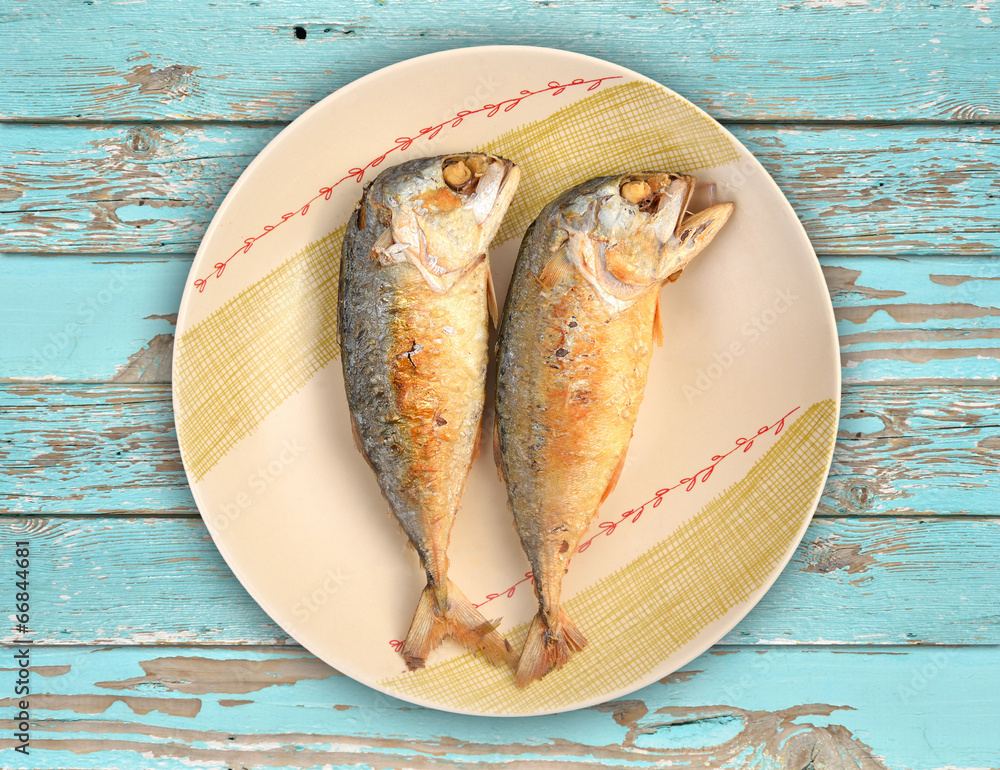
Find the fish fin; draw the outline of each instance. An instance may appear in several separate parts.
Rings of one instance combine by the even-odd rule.
[[[549,671],[562,667],[573,653],[582,650],[588,641],[569,619],[564,611],[560,607],[561,622],[559,631],[555,634],[549,629],[541,613],[537,614],[531,623],[520,657],[515,676],[517,686],[523,688],[545,676]]]
[[[486,266],[487,280],[487,297],[489,316],[492,326],[495,330],[498,327],[499,313],[495,286],[489,261],[487,260]]]
[[[356,226],[360,230],[364,230],[366,226],[366,211],[368,187],[363,192],[357,208]]]
[[[360,435],[354,415],[351,413],[350,418],[352,435],[357,451],[364,455],[365,454]]]
[[[382,250],[386,249],[393,244],[393,235],[390,227],[386,227],[380,234],[373,244],[372,249],[375,250]]]
[[[567,272],[572,269],[572,265],[568,262],[563,253],[559,250],[549,261],[538,276],[537,280],[544,288],[549,289],[556,285]]]
[[[625,452],[623,452],[611,476],[608,484],[601,498],[601,505],[609,497],[616,487],[625,466],[627,454],[627,447]]]
[[[656,297],[652,332],[654,341],[658,347],[662,347],[663,343],[662,315],[661,312],[661,298],[658,292]]]
[[[383,266],[386,266],[398,263],[406,259],[403,255],[404,247],[396,243],[394,237],[391,227],[385,227],[374,241],[368,256],[373,259]]]
[[[433,586],[429,584],[423,590],[401,652],[409,669],[413,670],[424,667],[428,655],[446,638],[451,637],[470,650],[482,652],[489,663],[499,666],[505,663],[513,668],[516,664],[517,657],[509,643],[496,629],[497,623],[487,620],[464,594],[449,579],[447,594],[446,609],[442,611]]]

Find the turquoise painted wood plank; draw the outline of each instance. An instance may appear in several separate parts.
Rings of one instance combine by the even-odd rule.
[[[448,0],[425,6],[396,0],[345,0],[326,10],[304,2],[220,2],[177,14],[174,9],[149,2],[64,4],[48,0],[10,9],[4,24],[5,49],[0,68],[6,87],[0,95],[0,116],[9,119],[147,119],[282,120],[294,116],[326,94],[382,66],[430,52],[482,44],[524,44],[562,48],[609,59],[661,81],[720,117],[759,120],[790,118],[826,120],[997,120],[1000,115],[998,96],[998,16],[988,3],[901,2],[897,0],[760,5],[749,0],[720,4],[704,0],[687,4],[569,0],[558,3],[503,3],[499,8]]]
[[[4,310],[0,340],[0,379],[33,379],[106,380],[124,382],[169,382],[174,327],[191,260],[129,257],[101,259],[43,258],[20,255],[0,255],[0,307]]]
[[[18,757],[10,732],[0,736],[6,768],[43,768],[336,767],[461,768],[504,765],[517,770],[542,767],[700,767],[767,770],[794,768],[879,768],[915,770],[995,767],[1000,745],[995,726],[1000,710],[995,694],[1000,682],[1000,652],[995,648],[914,648],[859,652],[778,648],[755,650],[716,647],[669,677],[621,699],[574,712],[523,719],[486,718],[451,714],[415,707],[358,684],[300,650],[241,649],[37,647],[33,649],[31,756]],[[4,693],[10,692],[16,673],[8,661],[0,665]],[[14,705],[8,696],[0,704],[7,711]]]
[[[174,429],[169,389],[165,386],[112,385],[56,386],[31,384],[0,386],[0,485],[0,511],[17,514],[128,515],[190,514],[196,512],[183,472]],[[892,515],[1000,515],[1000,430],[996,418],[996,386],[952,382],[870,386],[847,385],[843,394],[840,429],[831,471],[818,511],[821,516]]]
[[[1000,135],[994,127],[964,127],[956,131],[910,126],[851,127],[737,126],[732,129],[774,177],[803,223],[818,254],[914,254],[919,255],[1000,254],[1000,181],[994,171],[1000,163]]]
[[[1000,377],[1000,258],[992,257],[973,260],[958,258],[925,258],[863,259],[824,257],[822,263],[837,318],[845,381],[860,382],[915,378],[995,378]]]
[[[173,327],[191,259],[183,259],[1,255],[0,260],[0,308],[6,309],[0,339],[0,380],[123,381],[168,382]],[[832,257],[821,258],[838,321],[845,382],[856,383],[922,379],[1000,378],[1000,257]]]
[[[879,387],[847,385],[843,391],[838,437],[829,478],[818,508],[818,515],[998,515],[1000,509],[1000,427],[996,418],[997,385],[971,386],[967,382],[939,384],[921,382]]]
[[[249,163],[278,132],[278,127],[155,125],[107,126],[26,125],[0,124],[0,252],[47,251],[111,253],[170,253],[195,251],[219,202]]]
[[[0,511],[50,515],[52,510],[67,514],[94,513],[101,515],[135,512],[192,513],[196,510],[181,462],[174,425],[169,387],[122,386],[93,389],[75,387],[54,389],[44,386],[15,386],[0,390],[0,491]]]
[[[825,519],[813,521],[790,564],[761,602],[723,641],[736,644],[789,644],[896,645],[901,644],[1000,645],[996,598],[1000,592],[1000,519],[952,520],[943,518]],[[31,542],[31,638],[46,644],[281,644],[289,641],[242,589],[225,564],[200,519],[50,519],[0,518],[0,546],[9,554],[15,541]],[[14,591],[0,597],[1,617],[14,616]],[[13,643],[17,632],[0,628],[0,643]],[[364,587],[347,579],[344,589],[363,591]]]
[[[219,203],[245,167],[280,129],[274,126],[145,124],[139,125],[0,125],[0,252],[193,253]],[[884,126],[878,127],[738,125],[731,128],[765,166],[789,198],[820,254],[1000,254],[1000,140],[995,126]],[[754,172],[748,167],[731,174],[725,182],[734,187],[746,185]]]

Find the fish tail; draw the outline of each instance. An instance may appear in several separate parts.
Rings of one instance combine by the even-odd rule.
[[[497,622],[487,620],[467,597],[449,580],[447,584],[447,598],[445,602],[438,601],[442,592],[430,584],[426,586],[421,595],[409,630],[401,651],[409,669],[413,670],[424,667],[428,655],[446,638],[451,637],[472,651],[479,650],[491,664],[515,666],[518,659],[509,642],[496,630]]]
[[[553,633],[540,611],[534,618],[529,628],[516,671],[516,683],[521,689],[541,678],[553,669],[559,668],[567,662],[572,653],[582,650],[588,641],[569,619],[564,610],[560,609],[560,630]]]

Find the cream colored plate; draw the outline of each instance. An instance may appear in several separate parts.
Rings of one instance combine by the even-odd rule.
[[[478,714],[536,714],[571,709],[611,699],[667,675],[720,639],[754,606],[787,562],[812,515],[829,469],[839,404],[839,360],[833,313],[817,260],[799,221],[774,183],[746,149],[707,115],[666,88],[614,64],[575,54],[531,47],[485,47],[450,51],[414,59],[371,74],[327,97],[281,132],[248,168],[222,203],[195,258],[179,316],[174,364],[174,405],[183,459],[197,504],[225,560],[253,597],[297,641],[339,670],[390,695],[435,708]],[[715,186],[717,200],[734,200],[737,210],[722,234],[663,296],[665,343],[654,355],[649,383],[625,471],[566,577],[567,610],[591,642],[563,668],[522,692],[510,675],[446,642],[420,673],[407,672],[395,646],[404,637],[424,579],[414,556],[387,510],[372,474],[353,446],[335,335],[339,251],[345,223],[363,188],[381,169],[405,159],[470,149],[495,151],[520,163],[523,180],[491,254],[502,301],[521,234],[549,198],[591,176],[630,170],[686,171]],[[517,645],[536,606],[502,486],[486,450],[473,467],[451,542],[452,578]]]

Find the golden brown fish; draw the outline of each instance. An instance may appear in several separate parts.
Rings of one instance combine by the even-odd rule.
[[[492,289],[486,251],[510,202],[520,175],[513,162],[491,155],[463,154],[410,161],[382,172],[366,190],[345,234],[340,277],[339,328],[345,385],[357,444],[376,474],[382,493],[420,558],[427,581],[401,652],[410,669],[423,667],[427,656],[445,637],[454,637],[469,648],[479,648],[492,663],[516,660],[509,644],[447,577],[449,537],[470,466],[479,446],[487,361],[488,318]]]
[[[685,219],[695,181],[692,177],[663,173],[634,173],[619,177],[596,178],[573,188],[545,207],[523,239],[500,323],[494,449],[521,541],[530,562],[540,608],[529,629],[516,673],[517,685],[524,687],[565,663],[587,640],[567,617],[559,602],[563,577],[585,531],[620,475],[644,391],[654,337],[659,341],[659,287],[674,279],[725,223],[734,208],[731,203],[718,204]]]

